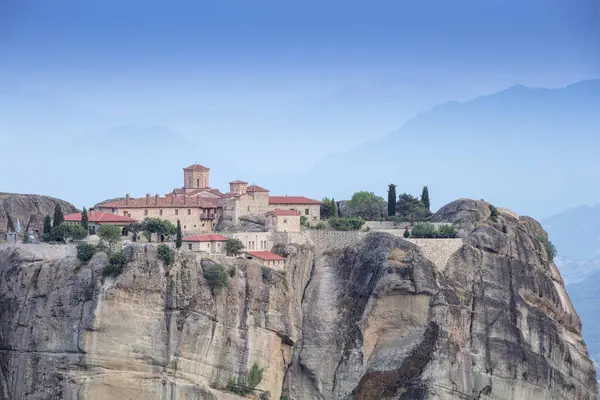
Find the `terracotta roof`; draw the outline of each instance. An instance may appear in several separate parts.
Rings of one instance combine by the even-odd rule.
[[[222,235],[218,234],[205,234],[203,235],[194,235],[187,237],[183,238],[182,241],[191,242],[201,242],[222,241],[226,241],[229,239],[228,238]]]
[[[274,253],[267,251],[259,251],[255,252],[246,252],[246,254],[248,254],[252,256],[266,261],[277,260],[284,260],[287,258],[278,255]]]
[[[277,209],[267,212],[267,214],[273,214],[277,216],[298,216],[302,215],[298,212],[294,210],[288,210]]]
[[[184,168],[184,170],[203,171],[207,171],[210,169],[200,164],[194,164],[192,165],[191,165],[186,168]]]
[[[128,217],[122,216],[116,214],[105,212],[92,211],[88,211],[88,221],[100,224],[105,223],[125,223],[127,224],[135,222],[136,220]],[[81,213],[75,213],[64,216],[65,221],[79,222],[82,218]]]
[[[238,180],[234,181],[228,183],[232,184],[247,184],[249,183],[244,181]]]
[[[162,197],[158,197],[158,204],[155,203],[156,199],[153,195],[148,200],[148,204],[146,198],[130,198],[128,204],[126,199],[102,204],[98,207],[109,208],[175,208],[173,207],[182,208],[217,208],[219,199],[218,198],[196,197],[176,197],[178,196]],[[184,199],[186,199],[185,205],[184,203]]]
[[[269,190],[264,188],[257,185],[249,185],[247,189],[248,192],[269,192]]]
[[[302,196],[269,196],[269,204],[321,204],[321,202]]]

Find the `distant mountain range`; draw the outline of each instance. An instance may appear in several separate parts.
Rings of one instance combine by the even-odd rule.
[[[600,186],[584,184],[584,178],[594,176],[600,168],[600,160],[596,153],[600,143],[600,80],[589,80],[558,89],[536,89],[523,86],[515,86],[504,91],[462,103],[453,102],[441,105],[414,118],[399,130],[381,139],[363,145],[351,151],[331,155],[299,180],[294,182],[294,186],[309,187],[312,193],[326,194],[330,197],[344,198],[359,190],[371,190],[383,195],[388,183],[396,183],[400,192],[407,191],[418,195],[422,186],[428,184],[432,193],[432,207],[437,208],[455,198],[464,197],[481,198],[512,209],[521,214],[540,216],[552,214],[572,202],[575,196],[589,192],[600,199]]]

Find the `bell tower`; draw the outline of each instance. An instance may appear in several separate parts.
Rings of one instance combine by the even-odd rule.
[[[211,186],[209,186],[209,168],[203,166],[199,164],[194,164],[184,169],[184,188],[189,189],[207,188]]]

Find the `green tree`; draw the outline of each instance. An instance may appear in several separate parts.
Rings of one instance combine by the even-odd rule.
[[[402,193],[399,197],[396,207],[396,216],[402,219],[410,221],[417,221],[425,219],[429,214],[428,210],[424,207],[420,200],[413,196],[406,193]]]
[[[54,213],[53,224],[53,228],[55,228],[62,224],[64,221],[64,215],[62,210],[58,202],[55,206]]]
[[[426,186],[424,186],[422,190],[421,201],[421,202],[427,211],[430,212],[430,201],[428,187]]]
[[[174,259],[174,253],[173,251],[168,245],[164,244],[160,244],[158,247],[158,256],[165,264],[166,265],[170,265],[173,263]]]
[[[307,226],[308,221],[308,217],[304,215],[301,215],[300,218],[300,225],[303,226]]]
[[[335,217],[328,220],[329,224],[334,230],[343,231],[359,230],[363,226],[365,222],[361,217]]]
[[[53,240],[66,243],[69,239],[74,240],[80,240],[84,239],[88,234],[80,224],[72,223],[64,223],[52,228],[51,236]]]
[[[338,209],[336,201],[332,198],[331,203],[331,211],[332,209],[331,216],[334,217],[338,217]]]
[[[181,224],[179,220],[177,220],[176,235],[176,242],[175,240],[176,247],[177,249],[181,248],[182,244],[182,237]]]
[[[383,198],[374,194],[373,192],[362,191],[354,193],[354,194],[348,203],[348,207],[351,215],[355,217],[360,217],[367,220],[372,220],[381,216],[382,211],[386,204]]]
[[[323,219],[326,219],[331,217],[336,216],[336,210],[334,210],[335,204],[334,200],[332,198],[331,201],[328,197],[324,197],[322,200],[321,205],[321,214]]]
[[[132,241],[136,243],[138,236],[138,234],[144,230],[144,226],[142,223],[138,222],[134,222],[126,226],[125,228],[127,232],[132,233]]]
[[[226,251],[228,255],[232,256],[236,256],[241,253],[245,246],[244,245],[238,238],[229,238],[226,242]]]
[[[43,231],[43,240],[47,242],[51,240],[52,238],[52,234],[51,217],[47,214],[44,218]]]
[[[438,233],[434,225],[430,223],[417,223],[412,229],[411,233],[411,237],[418,238],[435,238]]]
[[[389,217],[393,217],[396,213],[396,205],[397,201],[396,192],[396,185],[394,184],[389,184],[388,191],[388,202],[387,206],[388,210],[388,215]]]
[[[222,289],[227,287],[228,285],[229,276],[225,269],[222,265],[214,263],[203,267],[203,272],[204,276],[212,290],[213,294],[217,295]]]
[[[408,226],[407,228],[406,226],[405,231],[403,235],[404,238],[409,238],[411,235],[410,231],[408,230]]]
[[[443,224],[438,227],[437,231],[438,231],[436,236],[442,238],[456,238],[458,234],[458,233],[455,227],[451,224]]]
[[[81,214],[82,216],[81,220],[81,224],[87,233],[89,230],[89,223],[87,210],[84,206]]]
[[[553,261],[557,254],[557,251],[555,245],[545,236],[541,236],[537,239],[541,242],[545,249],[549,260]]]
[[[77,245],[77,258],[82,261],[89,261],[93,256],[96,250],[94,245],[87,243],[81,243]]]
[[[143,223],[143,231],[149,242],[151,241],[151,234],[156,234],[160,242],[161,237],[164,236],[168,239],[168,238],[176,233],[176,226],[169,221],[156,218],[146,218]]]
[[[107,243],[108,247],[110,253],[112,253],[115,245],[120,242],[121,238],[121,230],[118,226],[112,225],[101,225],[98,230],[98,235],[101,240]]]

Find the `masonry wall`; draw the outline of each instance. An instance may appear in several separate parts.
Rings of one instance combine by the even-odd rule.
[[[235,200],[235,217],[236,215],[235,224],[239,218],[239,217],[249,215],[258,215],[262,216],[269,210],[268,205],[269,192],[258,192],[253,195],[249,194],[243,195]]]
[[[219,241],[213,242],[182,242],[182,249],[189,250],[199,252],[205,252],[209,254],[226,255],[226,249],[225,242]]]
[[[180,207],[167,207],[159,208],[151,204],[146,208],[117,208],[115,214],[126,215],[138,221],[142,221],[146,218],[158,218],[170,221],[176,225],[178,219],[180,220],[183,234],[188,235],[196,233],[209,232],[213,231],[213,220],[201,220],[201,216],[209,215],[209,209],[200,208],[194,205],[190,199],[188,206]],[[103,211],[112,212],[112,207]]]
[[[275,230],[279,232],[300,232],[300,216],[275,216]]]
[[[268,209],[264,212],[271,211],[276,209],[289,210],[294,210],[298,212],[303,216],[307,216],[309,221],[316,221],[320,220],[320,204],[310,204],[306,205],[302,204],[268,204]]]
[[[243,243],[245,247],[244,251],[269,251],[273,248],[274,244],[273,238],[271,233],[267,232],[221,232],[219,233],[231,238],[237,238]]]

